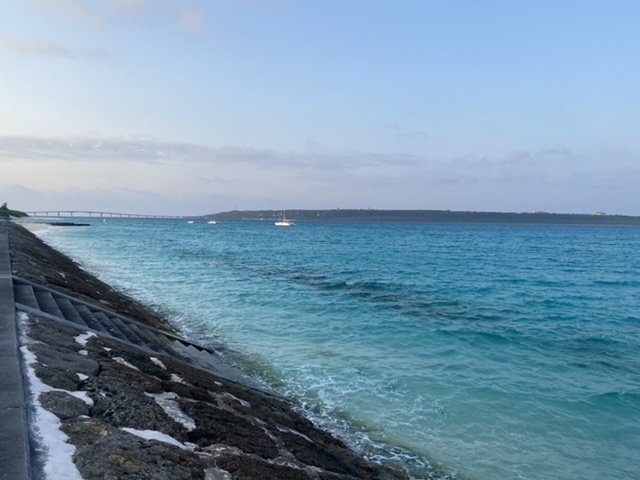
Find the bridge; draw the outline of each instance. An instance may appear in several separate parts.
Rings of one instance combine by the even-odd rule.
[[[40,211],[24,212],[31,216],[38,217],[61,218],[115,218],[138,219],[175,219],[196,218],[192,216],[151,215],[141,214],[122,213],[95,211],[71,210],[52,210],[48,211]]]

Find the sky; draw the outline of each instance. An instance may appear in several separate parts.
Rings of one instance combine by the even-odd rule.
[[[640,215],[640,2],[617,0],[109,0],[0,0],[0,201],[23,211],[66,209],[165,215],[196,215],[232,210],[365,208],[527,212],[536,211]]]

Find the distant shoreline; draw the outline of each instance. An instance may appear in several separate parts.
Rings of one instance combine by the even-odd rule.
[[[552,213],[544,212],[525,213],[495,212],[454,211],[442,210],[383,210],[361,209],[335,209],[331,210],[286,210],[286,217],[297,221],[320,222],[385,222],[408,223],[468,223],[531,224],[597,225],[640,225],[640,216],[610,215],[600,212],[589,214]],[[275,221],[281,218],[283,211],[275,210],[249,210],[245,211],[231,211],[205,215],[198,217],[206,220],[227,221]]]

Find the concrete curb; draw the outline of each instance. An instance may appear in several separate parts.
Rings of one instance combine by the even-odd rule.
[[[19,349],[12,275],[7,227],[7,220],[0,220],[0,423],[1,427],[0,436],[0,479],[27,480],[31,478],[31,472],[29,438],[27,420],[27,409],[21,357]]]

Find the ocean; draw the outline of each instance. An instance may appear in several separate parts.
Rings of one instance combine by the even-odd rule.
[[[51,227],[40,236],[103,280],[160,311],[190,337],[223,351],[228,361],[279,392],[296,400],[313,420],[324,425],[371,459],[386,458],[402,466],[415,478],[452,479],[594,480],[639,478],[640,461],[640,228],[611,226],[299,223],[295,228],[276,228],[272,222],[187,223],[183,220],[90,219],[90,227]]]

